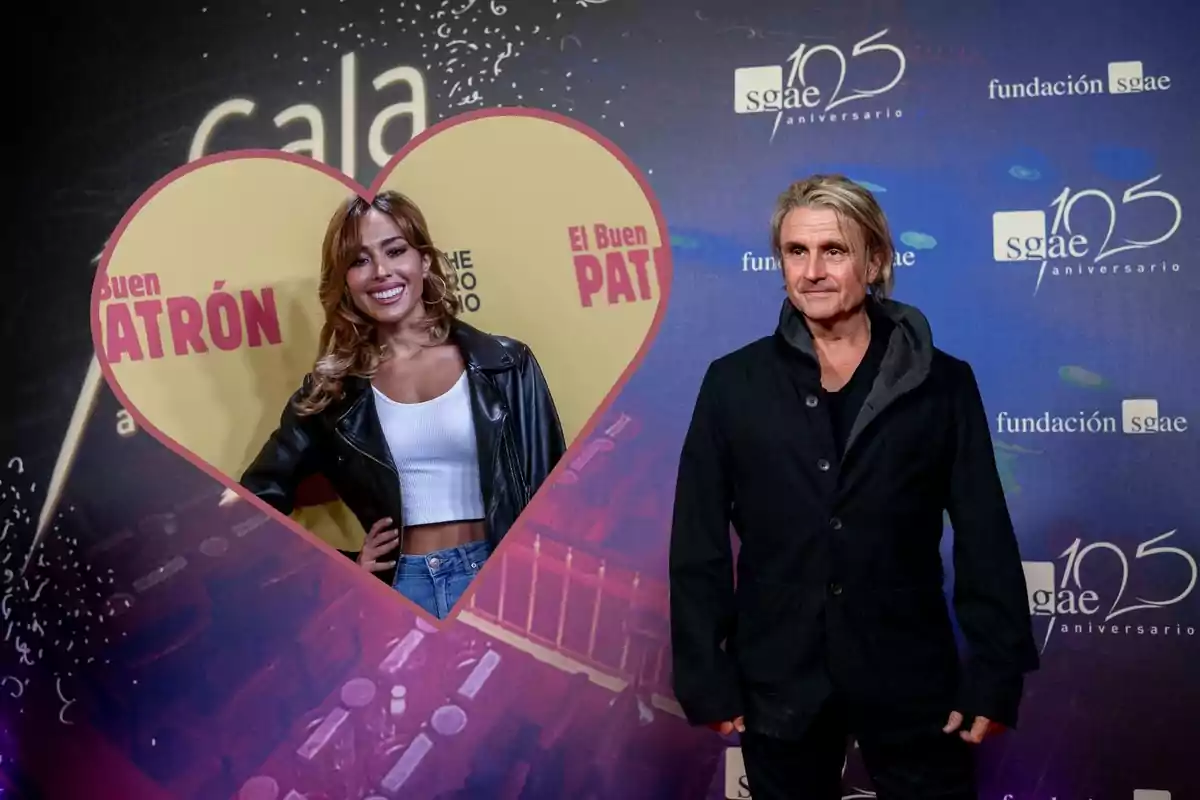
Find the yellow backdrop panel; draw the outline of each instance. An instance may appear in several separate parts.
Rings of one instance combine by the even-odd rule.
[[[143,424],[234,481],[276,425],[285,403],[312,365],[323,320],[317,296],[321,243],[330,215],[353,190],[344,179],[315,163],[292,156],[258,153],[199,161],[144,197],[111,243],[94,298],[98,352],[110,383]],[[664,295],[656,251],[663,244],[651,203],[619,158],[586,133],[558,121],[518,113],[477,117],[439,128],[414,143],[376,184],[408,195],[425,211],[436,246],[449,255],[457,271],[464,320],[484,330],[526,341],[540,360],[571,442],[616,383],[644,343]],[[363,531],[340,502],[296,511],[302,524],[338,548],[358,549]]]

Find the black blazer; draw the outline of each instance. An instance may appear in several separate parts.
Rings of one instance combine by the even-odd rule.
[[[528,346],[513,339],[489,335],[457,320],[452,324],[451,339],[459,348],[466,364],[489,541],[495,546],[509,530],[565,452],[565,443],[560,421],[542,371]],[[306,376],[305,387],[297,391],[283,411],[279,426],[241,477],[240,484],[284,514],[294,511],[296,489],[307,476],[322,474],[366,530],[382,518],[403,519],[399,477],[379,422],[369,379],[355,377],[346,379],[342,398],[315,415],[300,417],[292,406],[312,380]],[[376,574],[389,584],[394,580],[394,570]]]
[[[900,303],[868,301],[896,323],[877,379],[866,399],[840,461],[820,390],[820,373],[806,325],[787,301],[776,333],[712,363],[702,383],[680,461],[670,550],[670,581],[675,693],[691,722],[699,724],[745,716],[748,729],[781,738],[800,734],[823,701],[837,688],[860,726],[882,734],[941,728],[952,709],[1015,726],[1024,673],[1038,666],[1020,555],[999,479],[982,400],[970,366],[936,349],[923,315]],[[943,567],[939,550],[946,509],[954,529],[954,605],[970,651],[966,668],[961,670],[952,622],[943,592]],[[735,581],[729,526],[741,539]]]

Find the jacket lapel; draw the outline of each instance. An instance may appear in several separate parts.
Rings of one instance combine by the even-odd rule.
[[[504,439],[510,409],[495,380],[496,374],[512,369],[515,365],[514,359],[497,340],[456,319],[452,324],[450,337],[461,353],[467,368],[471,407],[480,465],[481,490],[489,517],[495,510],[499,500],[496,490],[498,460]]]
[[[497,465],[509,413],[508,405],[495,380],[495,375],[515,368],[515,360],[499,341],[456,319],[451,326],[450,339],[458,348],[466,364],[473,422],[480,461],[481,489],[490,514],[498,500],[495,492]],[[344,382],[343,411],[338,415],[335,427],[338,434],[365,457],[394,473],[398,473],[380,423],[369,378],[349,377]]]
[[[350,377],[344,380],[344,397],[343,402],[347,404],[346,409],[339,415],[335,426],[338,433],[350,444],[368,458],[393,471],[397,472],[390,450],[387,445],[378,416],[369,380],[361,377]]]
[[[895,324],[879,371],[850,432],[845,449],[847,454],[866,428],[897,400],[923,383],[929,375],[933,357],[932,334],[926,318],[913,307],[891,301],[868,299],[869,314],[885,316]]]
[[[901,397],[921,385],[929,374],[933,353],[932,333],[927,320],[916,308],[890,300],[879,300],[869,296],[866,301],[868,314],[885,316],[895,324],[879,372],[854,422],[844,450],[847,455],[869,425]],[[817,369],[819,382],[819,363],[807,324],[789,300],[784,299],[776,335],[796,353],[802,356]]]
[[[767,402],[780,405],[778,412],[770,414],[770,418],[784,420],[782,435],[790,444],[782,450],[801,461],[813,446],[815,436],[822,452],[832,452],[834,448],[832,427],[823,409],[817,409],[820,413],[814,415],[806,408],[809,396],[821,396],[820,371],[816,357],[791,345],[784,330],[776,332],[774,345],[780,356],[776,363],[774,396]],[[804,409],[805,413],[796,414],[796,409]]]

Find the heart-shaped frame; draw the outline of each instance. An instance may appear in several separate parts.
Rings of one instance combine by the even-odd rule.
[[[346,568],[436,625],[454,620],[489,574],[491,558],[447,618],[441,622],[343,557],[332,543],[243,490],[235,478],[273,428],[285,401],[311,366],[315,346],[286,349],[290,341],[315,343],[321,314],[315,297],[320,245],[329,215],[349,192],[370,199],[386,188],[410,195],[425,212],[438,247],[449,252],[458,271],[476,269],[465,302],[468,323],[527,342],[542,363],[570,444],[588,437],[648,352],[666,311],[672,275],[668,230],[661,209],[641,171],[611,141],[573,119],[536,109],[488,109],[456,116],[426,130],[393,156],[368,187],[304,155],[270,150],[245,150],[214,154],[180,167],[157,182],[125,213],[105,247],[92,292],[92,332],[101,371],[118,399],[142,430],[240,496],[327,552]],[[521,517],[534,515],[540,499],[568,465],[576,448],[571,447]],[[171,344],[160,326],[165,300]],[[500,545],[523,533],[520,520]],[[244,390],[258,382],[258,395]]]

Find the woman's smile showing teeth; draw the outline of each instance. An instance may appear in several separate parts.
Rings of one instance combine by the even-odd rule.
[[[404,286],[397,286],[395,287],[369,293],[373,300],[380,303],[388,303],[394,301],[400,297],[404,290]]]

